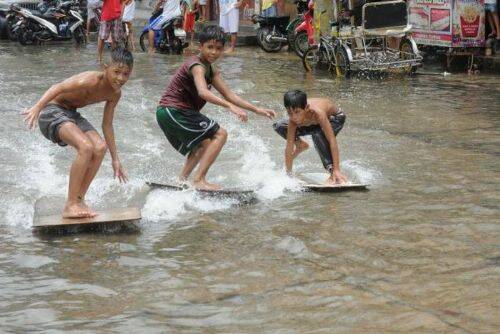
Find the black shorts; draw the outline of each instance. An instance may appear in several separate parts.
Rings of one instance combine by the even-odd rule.
[[[48,139],[61,146],[66,146],[67,144],[60,139],[58,133],[61,125],[66,122],[71,122],[77,125],[78,128],[83,132],[96,131],[94,127],[75,109],[73,110],[68,110],[58,105],[50,104],[41,110],[38,122],[42,134]]]
[[[302,136],[311,135],[313,140],[314,146],[320,157],[324,168],[330,172],[333,167],[333,161],[329,144],[323,131],[319,125],[312,125],[310,126],[298,127],[296,131],[296,136],[295,140],[297,140]],[[335,115],[330,117],[330,123],[335,136],[340,132],[344,125],[346,117],[342,111],[340,111]],[[273,124],[274,130],[282,137],[286,140],[287,139],[288,123],[288,119],[283,119]]]

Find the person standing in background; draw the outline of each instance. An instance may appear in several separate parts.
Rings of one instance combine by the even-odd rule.
[[[103,54],[104,44],[107,39],[111,36],[111,45],[113,50],[117,46],[117,42],[123,39],[123,30],[121,17],[122,15],[122,5],[121,0],[104,0],[103,4],[100,27],[99,29],[98,48],[98,59],[101,64],[103,63]]]
[[[239,27],[239,8],[241,8],[243,4],[243,0],[219,0],[219,24],[220,26],[226,34],[230,34],[230,47],[224,52],[229,54],[234,53],[236,45],[238,29]]]
[[[128,32],[128,41],[129,49],[131,49],[134,53],[135,51],[135,44],[133,32],[133,22],[135,15],[135,0],[125,0],[124,3],[124,8],[123,13],[122,20],[125,24],[127,26]]]
[[[208,0],[199,0],[200,13],[199,20],[201,22],[203,22],[208,21],[207,14],[207,12]]]
[[[263,0],[262,3],[261,11],[261,15],[264,17],[276,17],[277,15],[277,4],[278,0]]]
[[[489,34],[488,38],[493,37],[495,36],[497,44],[500,39],[500,25],[497,6],[497,0],[485,0],[485,9],[487,18],[491,29],[491,33]]]

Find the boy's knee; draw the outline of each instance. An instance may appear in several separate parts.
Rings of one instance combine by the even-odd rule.
[[[78,153],[83,156],[87,158],[91,158],[93,154],[94,148],[92,144],[89,140],[85,140],[81,142],[78,147]]]
[[[103,140],[99,140],[95,145],[93,151],[94,155],[99,156],[104,156],[107,150],[107,145],[105,141]]]
[[[227,130],[226,130],[223,128],[219,128],[216,134],[219,138],[225,140],[223,141],[227,140],[228,135]]]

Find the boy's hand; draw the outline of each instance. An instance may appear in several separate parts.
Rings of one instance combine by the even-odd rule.
[[[229,110],[237,116],[242,122],[246,122],[248,119],[247,113],[242,109],[234,105],[229,106]]]
[[[269,118],[270,119],[274,118],[276,115],[275,111],[274,111],[270,109],[258,108],[256,112],[255,113]]]
[[[29,129],[34,129],[38,120],[40,111],[38,108],[34,107],[31,108],[26,110],[22,112],[23,115],[27,115],[24,118],[24,122],[27,124]]]
[[[327,180],[327,183],[332,184],[342,184],[347,183],[347,178],[339,171],[341,170],[333,170],[332,174],[331,175]]]
[[[114,178],[118,178],[120,183],[125,183],[128,181],[128,177],[124,169],[119,160],[113,160],[112,164],[114,172]]]

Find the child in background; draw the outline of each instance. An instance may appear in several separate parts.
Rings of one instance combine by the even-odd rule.
[[[194,34],[195,20],[196,14],[198,11],[198,0],[194,0],[190,1],[188,0],[184,2],[184,17],[183,28],[186,33],[190,35],[190,47],[193,48],[194,46]]]
[[[123,38],[123,30],[121,17],[122,15],[122,0],[104,0],[103,5],[100,26],[99,30],[98,47],[98,60],[102,65],[103,59],[104,43],[111,37],[111,44],[113,50],[116,47],[118,42],[120,42]]]
[[[126,24],[128,31],[128,41],[129,49],[131,49],[134,53],[135,51],[135,44],[133,30],[133,22],[135,15],[135,0],[125,0],[124,3],[124,8],[123,12],[122,21]]]

